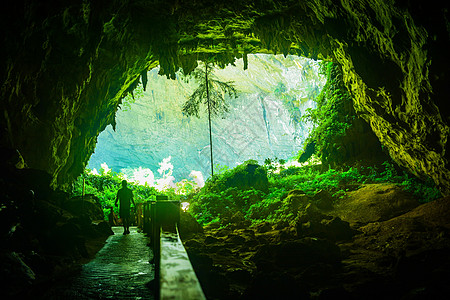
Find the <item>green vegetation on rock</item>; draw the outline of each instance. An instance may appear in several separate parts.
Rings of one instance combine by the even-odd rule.
[[[342,72],[338,65],[328,62],[322,62],[321,67],[321,73],[326,76],[326,83],[318,97],[315,100],[318,106],[314,109],[307,109],[307,114],[301,118],[311,122],[314,126],[305,144],[306,145],[302,155],[298,158],[301,163],[307,161],[314,152],[321,159],[322,163],[327,164],[340,160],[339,157],[340,148],[342,144],[342,139],[346,134],[347,130],[352,126],[352,122],[355,117],[352,100],[342,81]]]
[[[294,202],[292,195],[301,195],[306,201],[302,204],[312,203],[323,209],[330,209],[339,201],[345,198],[348,191],[355,190],[364,184],[390,182],[398,185],[422,202],[429,202],[442,196],[432,182],[422,182],[395,167],[392,163],[386,162],[378,167],[371,167],[349,168],[345,170],[331,169],[322,172],[320,165],[306,165],[302,167],[291,167],[275,172],[271,161],[267,160],[268,164],[259,167],[254,161],[249,161],[208,180],[203,188],[198,192],[189,196],[190,205],[189,212],[203,225],[215,223],[225,226],[239,215],[254,223],[265,221],[292,221],[297,217],[296,210],[301,204]]]

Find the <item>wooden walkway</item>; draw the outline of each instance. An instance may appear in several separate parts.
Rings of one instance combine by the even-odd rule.
[[[179,218],[179,201],[161,201],[159,202],[149,202],[144,204],[144,231],[148,234],[138,233],[137,227],[130,227],[131,234],[123,235],[123,227],[113,227],[114,235],[110,236],[103,247],[92,261],[84,265],[80,274],[64,285],[56,287],[46,295],[43,299],[123,299],[204,300],[205,297],[178,233]]]
[[[108,238],[103,248],[99,251],[94,259],[83,266],[80,274],[65,284],[54,289],[45,295],[44,299],[146,299],[154,300],[154,292],[149,289],[148,283],[154,279],[154,272],[153,265],[149,262],[152,257],[151,249],[148,247],[149,239],[143,233],[138,233],[136,227],[130,227],[130,235],[123,235],[123,227],[113,227],[114,234]]]

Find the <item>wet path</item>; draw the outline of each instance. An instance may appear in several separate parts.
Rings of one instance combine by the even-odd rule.
[[[114,234],[108,238],[104,247],[100,250],[92,261],[84,265],[81,272],[77,277],[73,279],[69,286],[63,287],[56,294],[50,295],[50,298],[67,299],[154,299],[153,294],[147,286],[148,282],[154,278],[153,269],[153,265],[149,263],[151,251],[147,245],[150,240],[142,234],[137,232],[137,227],[130,227],[131,234],[127,235],[123,235],[123,228],[119,227],[113,227]]]

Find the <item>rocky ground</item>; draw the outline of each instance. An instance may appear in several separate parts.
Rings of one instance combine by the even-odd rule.
[[[104,218],[102,207],[94,196],[74,197],[67,193],[50,189],[50,177],[46,172],[30,169],[18,169],[7,165],[0,167],[3,171],[0,176],[0,187],[2,191],[0,198],[0,280],[2,284],[2,298],[14,298],[27,297],[41,293],[56,283],[59,279],[64,278],[79,270],[82,264],[93,258],[97,252],[103,245],[107,237],[113,233]]]
[[[293,221],[265,222],[251,224],[238,213],[234,215],[231,223],[218,226],[210,226],[200,230],[191,224],[185,228],[182,239],[208,299],[334,299],[338,298],[355,299],[446,299],[450,294],[450,209],[450,198],[444,198],[425,204],[421,204],[395,184],[367,184],[350,191],[338,204],[334,205],[326,191],[311,198],[299,191],[292,191],[287,195],[292,211],[296,216]]]
[[[346,197],[336,202],[325,190],[311,197],[299,190],[291,190],[283,200],[286,218],[275,222],[252,223],[244,218],[242,213],[236,213],[226,222],[201,228],[195,220],[187,214],[182,214],[181,236],[192,263],[208,299],[329,299],[333,298],[364,299],[447,299],[450,293],[450,197],[442,198],[426,204],[421,204],[395,184],[385,183],[346,187]],[[0,278],[7,298],[39,294],[57,283],[57,279],[78,271],[81,263],[90,260],[102,246],[111,229],[102,219],[103,213],[95,198],[88,196],[82,199],[49,189],[49,178],[46,173],[30,169],[23,169],[3,173],[0,182],[3,191],[0,210],[1,235],[0,252]]]

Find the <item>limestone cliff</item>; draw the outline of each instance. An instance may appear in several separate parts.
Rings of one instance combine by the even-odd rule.
[[[368,122],[395,161],[417,175],[432,177],[446,195],[450,192],[450,172],[448,164],[448,109],[445,105],[448,93],[449,12],[447,3],[442,1],[380,1],[372,0],[350,1],[229,1],[221,3],[206,1],[70,1],[7,1],[1,14],[1,108],[1,147],[19,149],[27,166],[44,170],[52,175],[54,186],[65,186],[82,171],[94,149],[97,136],[108,124],[115,125],[115,113],[123,97],[136,86],[140,76],[159,64],[161,73],[173,78],[180,66],[187,72],[194,68],[198,59],[214,56],[219,65],[225,65],[242,56],[246,67],[248,53],[289,53],[335,61],[343,67],[345,84],[354,97],[356,111]]]
[[[308,133],[308,126],[298,121],[306,109],[314,106],[313,98],[318,94],[324,83],[324,77],[318,74],[318,62],[296,56],[248,55],[249,66],[247,70],[243,70],[243,59],[238,60],[235,65],[214,71],[218,79],[224,82],[232,80],[239,93],[238,98],[230,100],[230,111],[222,117],[213,118],[213,144],[215,164],[233,168],[238,164],[250,159],[257,159],[262,165],[267,158],[289,159],[297,153]],[[199,118],[183,116],[181,107],[198,84],[191,79],[188,83],[185,77],[177,73],[177,80],[171,80],[158,75],[159,67],[148,72],[148,81],[146,91],[132,103],[117,112],[116,118],[117,122],[116,131],[110,125],[99,136],[95,152],[89,162],[89,168],[98,170],[105,161],[112,170],[118,172],[123,168],[136,168],[141,166],[151,169],[155,175],[161,161],[165,158],[171,156],[171,162],[174,166],[173,174],[177,180],[187,178],[192,170],[202,171],[205,179],[210,174],[209,139],[207,114],[203,106]]]

